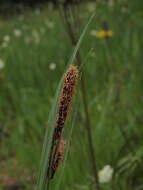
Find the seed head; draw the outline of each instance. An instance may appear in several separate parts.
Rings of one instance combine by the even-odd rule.
[[[70,66],[66,73],[65,74],[62,89],[59,102],[57,116],[54,132],[52,142],[50,154],[48,171],[47,175],[52,179],[54,176],[55,172],[56,172],[60,162],[62,161],[64,153],[65,146],[65,142],[62,138],[62,130],[68,115],[70,111],[71,104],[73,96],[75,92],[75,86],[77,82],[78,76],[78,71],[76,66],[70,65]]]
[[[63,160],[65,147],[66,143],[62,138],[61,136],[61,138],[58,145],[56,152],[55,157],[52,164],[51,176],[51,180],[54,176],[55,172],[57,172],[57,170],[62,160]]]
[[[71,65],[67,71],[65,75],[63,84],[62,89],[61,95],[60,96],[60,100],[58,108],[57,118],[55,127],[55,131],[56,139],[59,138],[60,138],[64,124],[70,111],[70,108],[73,96],[75,92],[75,86],[77,82],[78,75],[78,71],[76,66]]]

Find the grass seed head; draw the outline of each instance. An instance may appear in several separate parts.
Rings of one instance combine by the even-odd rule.
[[[49,170],[48,170],[49,172],[51,167],[51,171],[50,178],[53,179],[55,172],[56,172],[60,162],[63,160],[64,151],[65,147],[65,142],[62,138],[62,130],[68,115],[70,111],[71,104],[73,96],[75,92],[75,86],[77,82],[78,76],[78,70],[76,66],[70,65],[70,66],[66,73],[65,74],[63,84],[58,107],[57,119],[56,121],[54,133],[52,142],[50,155],[49,166]]]
[[[56,138],[60,138],[64,124],[70,111],[71,104],[73,96],[75,92],[75,86],[77,82],[78,76],[78,71],[76,66],[71,65],[65,74],[64,80],[62,88],[62,92],[61,92],[59,104],[57,116],[56,124],[55,128]]]
[[[54,161],[52,165],[51,178],[52,179],[53,178],[55,173],[56,173],[59,166],[62,160],[63,160],[65,147],[66,143],[62,138],[61,136],[61,138],[58,145],[55,156]]]

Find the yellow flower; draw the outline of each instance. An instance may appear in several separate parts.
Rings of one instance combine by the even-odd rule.
[[[100,30],[97,34],[98,39],[99,38],[112,37],[113,36],[113,32],[110,30],[106,31],[104,30]]]
[[[103,30],[102,30],[98,32],[97,35],[98,38],[104,38],[106,36],[106,32]]]
[[[107,35],[108,37],[112,37],[113,35],[113,33],[110,29],[108,32],[107,30]]]

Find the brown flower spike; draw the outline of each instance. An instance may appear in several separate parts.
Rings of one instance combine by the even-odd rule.
[[[56,172],[57,172],[58,167],[62,160],[63,160],[65,147],[66,143],[62,138],[61,138],[57,148],[55,156],[53,162],[52,166],[51,179],[52,179],[55,173]]]
[[[60,102],[59,102],[57,118],[55,128],[55,139],[60,138],[64,124],[66,120],[67,116],[70,111],[71,101],[72,103],[72,98],[74,94],[75,90],[75,86],[77,82],[78,75],[78,71],[76,67],[72,65],[71,65],[67,71],[65,75],[63,84],[62,91],[60,97]]]
[[[70,66],[66,73],[65,74],[62,89],[59,102],[58,109],[57,117],[53,137],[51,148],[51,150],[49,162],[49,170],[51,170],[50,178],[52,179],[54,176],[55,172],[56,172],[59,165],[59,164],[63,158],[64,152],[65,143],[62,138],[62,133],[65,122],[70,111],[71,104],[73,96],[75,92],[75,86],[77,82],[78,76],[78,71],[76,66],[70,65]]]

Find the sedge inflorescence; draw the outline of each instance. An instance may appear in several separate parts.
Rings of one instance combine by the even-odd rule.
[[[63,127],[69,114],[73,96],[75,93],[75,86],[77,82],[78,76],[78,70],[76,66],[70,65],[70,66],[66,73],[65,74],[62,89],[60,96],[58,108],[56,123],[55,125],[53,137],[51,148],[51,150],[49,162],[49,166],[48,171],[51,171],[50,174],[49,173],[51,180],[53,177],[57,170],[59,165],[63,159],[64,151],[66,143],[63,139],[62,136]]]
[[[78,75],[78,71],[76,67],[72,65],[71,65],[67,71],[65,75],[63,84],[62,91],[60,97],[59,105],[58,110],[57,119],[55,129],[55,138],[60,138],[64,124],[67,118],[68,113],[69,113],[72,100],[73,94],[74,96],[75,89],[75,85],[77,81]]]
[[[58,145],[57,144],[57,149],[55,153],[54,159],[52,165],[51,180],[54,176],[55,172],[56,172],[58,167],[63,159],[66,142],[62,139],[64,138],[61,138]]]

